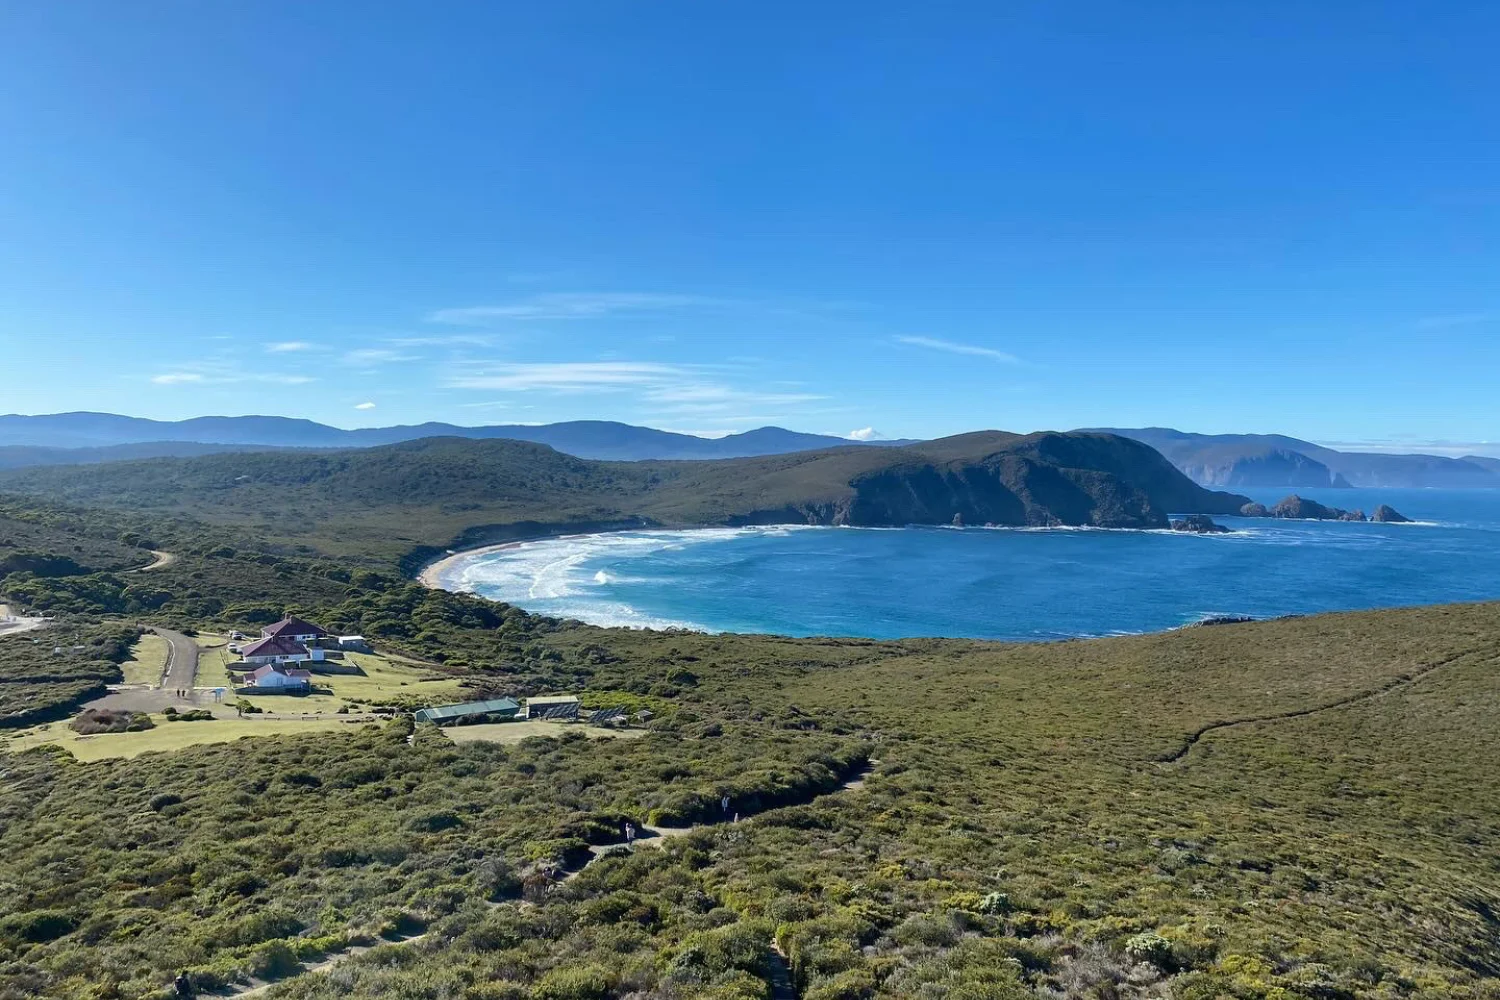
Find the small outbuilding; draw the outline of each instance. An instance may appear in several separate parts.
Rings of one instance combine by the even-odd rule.
[[[471,723],[512,721],[520,711],[520,704],[509,697],[489,700],[425,708],[414,713],[414,718],[417,723],[429,722],[442,726],[459,725]]]
[[[373,649],[365,638],[359,635],[337,636],[337,648],[344,651],[364,653],[372,653]]]
[[[579,718],[579,697],[570,695],[560,696],[539,696],[526,699],[526,718],[530,720],[544,719],[558,721],[575,721]]]
[[[299,693],[308,691],[311,686],[311,672],[305,669],[285,668],[275,664],[268,664],[258,668],[246,675],[243,682],[244,688],[271,693]]]

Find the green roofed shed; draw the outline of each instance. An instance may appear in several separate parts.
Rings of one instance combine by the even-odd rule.
[[[515,718],[520,709],[519,703],[509,698],[497,699],[426,708],[415,712],[414,717],[416,722],[430,722],[440,725],[449,725],[486,719],[509,720]]]

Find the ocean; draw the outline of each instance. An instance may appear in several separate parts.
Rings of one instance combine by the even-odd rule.
[[[1034,640],[1140,633],[1172,628],[1216,615],[1270,616],[1500,598],[1500,490],[1297,490],[1300,495],[1331,505],[1368,511],[1386,502],[1417,523],[1387,524],[1216,518],[1233,533],[1213,536],[1130,530],[918,527],[891,529],[788,527],[625,532],[549,539],[464,557],[442,574],[443,585],[515,604],[530,611],[612,626],[883,638],[934,636]],[[1291,491],[1240,490],[1269,505]]]

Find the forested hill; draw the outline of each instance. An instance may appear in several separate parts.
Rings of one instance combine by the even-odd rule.
[[[105,464],[86,468],[54,467],[0,472],[0,491],[41,496],[69,503],[182,513],[213,522],[242,524],[271,539],[295,539],[326,550],[360,538],[393,553],[421,545],[446,545],[476,526],[534,522],[557,526],[623,522],[679,526],[767,523],[877,525],[940,524],[1065,525],[1164,527],[1169,513],[1231,513],[1246,499],[1197,487],[1152,448],[1109,434],[981,432],[899,448],[848,447],[777,456],[706,462],[598,462],[576,458],[539,445],[504,440],[428,439],[376,448],[319,453],[226,454]]]

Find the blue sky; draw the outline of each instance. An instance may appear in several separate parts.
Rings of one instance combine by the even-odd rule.
[[[172,2],[67,1],[0,8],[0,411],[108,410],[162,418],[272,411],[351,427],[432,419],[492,424],[603,417],[703,433],[776,423],[819,432],[928,436],[970,429],[1162,424],[1200,431],[1280,431],[1320,440],[1476,450],[1500,436],[1500,61],[1500,7],[1491,4],[983,3],[969,4]]]

